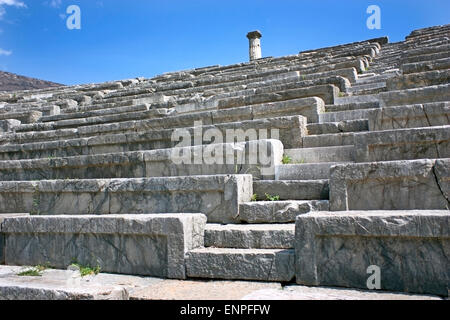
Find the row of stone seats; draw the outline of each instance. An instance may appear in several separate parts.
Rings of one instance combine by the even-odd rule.
[[[113,216],[110,220],[99,217],[37,217],[7,220],[1,231],[6,235],[6,263],[39,264],[48,256],[61,268],[75,256],[88,263],[97,263],[77,248],[96,246],[104,251],[91,250],[88,254],[115,261],[119,257],[128,263],[105,263],[107,271],[168,277],[167,264],[147,268],[147,274],[136,265],[147,265],[140,257],[149,257],[138,250],[123,249],[126,242],[133,248],[151,247],[156,261],[167,261],[167,256],[176,248],[178,259],[169,267],[181,266],[185,273],[173,273],[178,277],[256,280],[289,282],[295,278],[301,284],[364,287],[367,279],[366,266],[378,264],[390,275],[385,289],[443,294],[446,283],[441,268],[429,273],[431,260],[445,265],[445,259],[437,246],[431,247],[431,253],[410,257],[404,254],[406,247],[396,247],[401,254],[391,250],[392,242],[399,243],[405,237],[428,243],[430,239],[448,239],[448,232],[436,226],[448,225],[448,212],[415,213],[407,212],[314,213],[318,211],[353,210],[445,209],[448,204],[448,159],[422,160],[415,157],[446,156],[448,141],[448,83],[437,86],[370,94],[339,97],[333,87],[333,101],[316,98],[297,99],[304,89],[275,90],[270,95],[260,91],[236,93],[234,87],[211,111],[168,116],[152,120],[106,124],[53,131],[16,133],[13,138],[24,143],[31,137],[48,147],[47,139],[53,139],[56,152],[72,152],[82,140],[64,145],[62,132],[68,137],[84,132],[85,136],[116,132],[87,140],[86,155],[59,159],[45,159],[49,153],[39,153],[39,143],[19,146],[1,145],[6,157],[45,158],[2,162],[4,179],[0,184],[0,212],[28,211],[35,214],[124,213],[205,213],[207,218],[178,215],[199,221],[186,229],[171,227],[180,224],[176,217],[161,217],[155,224],[167,226],[164,230],[151,227],[153,216]],[[268,176],[261,177],[262,166],[185,166],[166,163],[174,148],[165,141],[164,150],[130,152],[123,154],[105,154],[134,143],[132,132],[141,130],[143,136],[169,141],[174,128],[186,128],[199,118],[205,121],[203,129],[216,128],[225,133],[226,129],[280,129],[280,141],[250,142],[233,145],[236,149],[247,150],[255,143],[269,143],[273,165]],[[56,231],[65,234],[56,239],[62,244],[80,230],[82,224],[83,230],[70,250],[57,257],[51,248],[32,254],[45,241],[57,241],[50,235]],[[405,275],[405,268],[388,266],[370,249],[375,243],[413,270]],[[318,59],[333,52],[337,55],[366,48],[351,45],[303,54],[306,59]],[[173,88],[192,78],[193,72],[162,76],[157,83],[172,82]],[[401,148],[405,142],[427,147],[416,154]],[[145,233],[124,229],[123,225],[146,225],[152,231]],[[134,146],[137,150],[160,149],[161,145],[137,142]],[[174,247],[161,241],[169,235],[184,239]],[[409,278],[414,272],[427,275],[424,286]],[[332,243],[345,243],[344,256],[336,256]],[[247,65],[239,69],[225,68],[229,74],[251,70],[253,66]],[[339,264],[334,272],[326,265],[327,255]],[[91,179],[62,180],[65,173]],[[362,252],[359,261],[348,265],[354,252]],[[319,85],[306,90],[309,97],[316,96]],[[39,176],[60,179],[56,180],[31,181]],[[197,72],[215,74],[216,66]],[[264,195],[281,201],[249,201],[265,199]],[[388,157],[408,160],[380,162]],[[372,144],[389,152],[372,151]],[[352,163],[368,159],[377,161],[372,163]],[[363,258],[366,253],[374,257],[373,262]],[[284,164],[286,156],[297,164]],[[146,240],[137,243],[134,238],[144,236]],[[27,250],[19,250],[22,244],[30,244]],[[436,116],[428,124],[426,118],[432,114]],[[102,240],[94,240],[97,234],[103,234]],[[113,250],[108,244],[112,240],[116,244]],[[34,155],[24,156],[32,148]],[[416,227],[424,225],[430,232]],[[99,221],[110,228],[99,227]],[[24,253],[14,255],[15,249]],[[389,229],[393,224],[401,227]]]
[[[103,86],[104,87],[100,86],[94,87],[97,89],[107,88],[111,89],[112,88],[119,88],[119,89],[124,86],[120,85],[122,84],[118,82],[117,83],[113,83],[114,85],[113,87],[112,84],[108,84]],[[118,86],[115,86],[116,85]]]

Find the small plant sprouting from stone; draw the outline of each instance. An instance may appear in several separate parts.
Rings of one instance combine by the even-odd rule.
[[[38,266],[27,269],[19,273],[18,272],[18,276],[27,276],[38,277],[42,276],[42,272],[48,268],[39,264]]]
[[[282,162],[282,163],[286,165],[287,164],[293,163],[292,162],[292,158],[287,155],[283,155]]]
[[[341,97],[341,98],[345,96],[346,95],[342,92],[339,92],[339,97]]]
[[[72,263],[71,266],[73,266],[79,269],[81,276],[83,277],[91,275],[96,275],[101,272],[101,267],[97,265],[97,266],[93,268],[89,266],[84,266],[78,263]]]
[[[256,193],[252,195],[251,200],[252,202],[256,202],[258,200],[258,196]]]
[[[278,201],[280,200],[280,196],[278,195],[271,195],[266,193],[265,195],[266,197],[266,201]]]

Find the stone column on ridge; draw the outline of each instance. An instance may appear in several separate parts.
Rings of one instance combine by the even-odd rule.
[[[249,40],[249,51],[250,61],[256,60],[262,58],[261,47],[261,43],[260,39],[262,35],[260,31],[256,30],[257,31],[248,32],[247,37]]]

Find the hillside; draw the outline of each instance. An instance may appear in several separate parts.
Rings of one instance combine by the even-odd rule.
[[[36,79],[18,75],[12,73],[0,71],[0,91],[16,91],[37,89],[41,89],[51,87],[58,87],[63,85],[47,81]]]

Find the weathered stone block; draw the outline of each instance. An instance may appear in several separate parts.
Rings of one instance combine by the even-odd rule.
[[[378,109],[369,114],[369,131],[378,131],[396,129],[411,128],[450,125],[450,102],[441,102],[439,103],[420,104],[414,105],[390,107]]]
[[[245,203],[240,205],[239,219],[243,222],[252,224],[281,223],[286,223],[295,222],[296,216],[316,211],[325,211],[329,209],[329,203],[325,200],[322,201],[316,200],[310,201],[276,201],[268,202],[270,201],[251,202]]]
[[[16,113],[12,112],[10,113],[0,114],[0,120],[7,120],[14,119],[26,124],[29,123],[34,123],[38,121],[42,116],[42,112],[34,111],[27,111],[29,112],[24,112]]]
[[[2,230],[3,222],[5,219],[10,218],[26,216],[28,216],[30,215],[25,213],[23,214],[0,214],[0,265],[5,264],[5,235]]]
[[[384,103],[384,106],[393,106],[415,104],[420,103],[443,102],[450,100],[450,84],[439,85],[420,88],[386,92],[380,93],[379,96],[380,100]]]
[[[301,99],[296,99],[285,101],[278,103],[271,103],[260,105],[255,105],[253,108],[253,115],[254,119],[259,119],[272,117],[276,117],[296,115],[300,115],[307,118],[308,123],[317,123],[319,120],[319,114],[324,113],[325,111],[325,104],[323,100],[316,97],[311,98]]]
[[[43,265],[48,264],[54,267],[64,269],[75,261],[83,265],[94,266],[100,266],[103,272],[153,276],[182,279],[186,279],[185,266],[185,254],[190,250],[203,246],[203,236],[206,223],[206,216],[199,214],[164,214],[162,215],[84,216],[50,216],[15,218],[6,219],[3,224],[2,230],[6,238],[6,248],[5,259],[7,265]]]
[[[297,217],[295,246],[296,254],[296,278],[298,284],[318,286],[328,286],[351,287],[367,289],[368,280],[372,273],[367,271],[370,266],[380,267],[380,290],[386,290],[447,295],[450,278],[449,261],[450,239],[450,211],[389,211],[357,212],[325,213],[314,213]]]
[[[331,167],[330,194],[330,210],[335,211],[360,210],[381,210],[450,209],[449,159],[441,159],[439,160],[412,160],[338,165]]]
[[[446,69],[450,68],[450,58],[442,58],[444,59],[440,59],[432,61],[427,61],[414,63],[410,63],[402,65],[402,69],[404,74],[408,74],[421,72],[433,70],[439,70]]]
[[[407,74],[389,79],[386,82],[386,86],[389,91],[399,90],[430,86],[436,85],[445,84],[450,82],[450,70],[439,70],[420,73]]]
[[[11,119],[7,119],[9,120],[0,120],[0,133],[12,132],[13,131],[22,124],[21,123],[19,120]]]
[[[354,142],[356,154],[355,159],[356,162],[390,161],[397,160],[428,159],[441,158],[450,158],[450,126],[406,129],[400,129],[388,131],[381,131],[362,133],[356,133],[354,136]]]
[[[235,222],[239,212],[239,203],[250,201],[252,194],[252,175],[216,175],[210,176],[172,177],[162,178],[124,179],[61,180],[25,181],[0,182],[0,212],[6,213],[23,212],[30,212],[36,214],[54,215],[69,214],[127,214],[164,213],[170,212],[177,213],[204,213],[208,218],[208,222],[225,223]]]
[[[263,249],[290,249],[294,248],[294,244],[295,224],[278,224],[242,225],[232,224],[226,225],[208,224],[205,231],[205,247],[226,248],[231,248],[250,249],[254,248]]]
[[[278,249],[215,249],[208,248],[204,249],[196,249],[189,252],[186,260],[187,276],[195,278],[225,279],[288,282],[294,278],[294,250]]]
[[[312,97],[319,97],[327,104],[333,104],[335,98],[338,94],[339,90],[335,85],[320,85],[318,86],[310,87],[273,92],[256,92],[252,95],[244,95],[235,97],[225,98],[218,101],[218,105],[219,109],[223,109],[264,103],[282,101],[301,98]]]

